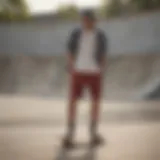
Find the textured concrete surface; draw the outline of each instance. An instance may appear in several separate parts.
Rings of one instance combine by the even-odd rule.
[[[0,96],[0,125],[3,126],[7,125],[12,126],[16,126],[41,125],[45,126],[46,125],[50,126],[55,125],[64,125],[65,119],[66,121],[65,113],[68,101],[59,99],[44,99],[32,97],[28,97],[6,96]],[[159,102],[138,102],[134,103],[128,102],[123,103],[117,102],[112,102],[102,101],[101,106],[102,104],[102,108],[101,115],[102,123],[109,123],[113,122],[118,123],[118,122],[122,123],[126,121],[129,122],[135,122],[156,121],[160,120],[160,111]],[[86,124],[88,120],[90,107],[90,103],[87,101],[80,101],[80,103],[77,111],[79,115],[80,124]]]
[[[106,143],[104,146],[96,149],[90,149],[86,147],[89,139],[89,133],[87,129],[87,122],[83,123],[84,117],[89,117],[86,114],[89,108],[87,107],[85,102],[81,102],[81,107],[79,107],[79,112],[80,114],[78,120],[77,132],[75,140],[79,145],[77,149],[67,152],[61,148],[61,141],[65,131],[65,115],[66,101],[54,100],[44,100],[36,98],[13,97],[7,96],[1,96],[0,99],[0,159],[7,160],[107,160],[105,159],[114,160],[160,160],[160,123],[159,119],[152,121],[154,118],[153,111],[159,112],[159,102],[124,103],[107,103],[103,102],[102,117],[100,128],[101,133],[105,139]],[[150,117],[144,117],[147,113],[153,116]],[[122,117],[126,116],[127,114],[131,115],[124,119]],[[109,114],[110,118],[106,119],[106,118]],[[137,118],[142,116],[142,119]],[[121,121],[121,117],[122,119],[125,121]]]
[[[101,126],[101,132],[105,138],[107,143],[106,145],[102,147],[97,149],[93,152],[89,152],[86,147],[82,147],[71,152],[67,152],[67,154],[61,153],[62,151],[60,146],[63,133],[63,128],[59,127],[59,128],[54,127],[50,128],[39,128],[35,127],[21,128],[8,128],[0,129],[0,158],[4,160],[66,160],[79,160],[77,159],[86,160],[107,160],[105,159],[116,160],[160,160],[160,154],[159,152],[160,148],[160,139],[159,135],[160,129],[160,124],[150,124],[138,125],[140,124],[133,125],[107,125]],[[83,126],[79,126],[80,129],[75,140],[79,143],[87,144],[86,134],[83,130]]]
[[[48,57],[24,56],[7,57],[0,57],[0,94],[17,94],[38,96],[45,97],[58,97],[63,98],[67,97],[68,91],[69,77],[66,68],[66,62],[64,57],[58,57],[54,56]],[[107,62],[107,66],[105,74],[103,84],[104,82],[103,93],[104,91],[103,98],[109,100],[132,100],[155,99],[159,99],[160,95],[159,87],[160,85],[160,78],[159,74],[160,66],[160,55],[145,55],[136,56],[121,56],[113,58],[109,58]]]

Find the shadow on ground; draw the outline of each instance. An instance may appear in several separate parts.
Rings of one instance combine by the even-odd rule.
[[[55,158],[52,160],[97,160],[97,159],[96,155],[97,151],[98,148],[96,148],[88,147],[87,145],[81,144],[83,145],[78,146],[73,150],[67,150],[62,147],[60,147]]]

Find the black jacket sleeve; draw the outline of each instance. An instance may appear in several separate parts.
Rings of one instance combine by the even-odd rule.
[[[67,50],[70,54],[74,54],[76,52],[78,39],[79,37],[78,38],[80,31],[79,29],[74,29],[71,33],[67,42]]]
[[[99,34],[99,39],[100,43],[99,41],[100,45],[99,49],[100,51],[99,50],[100,54],[105,55],[103,54],[107,54],[108,48],[108,41],[106,36],[104,32],[102,31],[100,31]]]

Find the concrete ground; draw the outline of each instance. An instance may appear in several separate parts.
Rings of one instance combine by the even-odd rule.
[[[102,116],[100,128],[100,132],[101,132],[106,141],[105,145],[96,149],[91,149],[87,148],[87,144],[89,137],[87,128],[88,116],[87,112],[89,108],[87,102],[81,102],[81,106],[78,110],[79,114],[78,119],[77,133],[75,139],[80,146],[76,149],[72,151],[64,151],[60,146],[62,138],[65,132],[65,121],[66,101],[41,99],[36,98],[10,97],[0,97],[0,159],[5,160],[160,160],[160,113],[159,102],[119,103],[109,103],[103,102]]]

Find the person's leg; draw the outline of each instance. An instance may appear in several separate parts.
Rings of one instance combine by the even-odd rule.
[[[96,75],[92,77],[90,81],[90,85],[88,86],[90,86],[91,96],[92,103],[91,110],[91,122],[90,127],[91,141],[93,145],[97,145],[102,143],[102,139],[98,133],[98,129],[100,113],[100,106],[101,90],[101,77],[98,75]]]
[[[97,135],[98,126],[99,118],[100,109],[99,100],[92,99],[91,112],[91,122],[90,126],[91,124],[90,128],[91,136],[94,137]]]
[[[69,148],[72,147],[73,147],[73,138],[75,130],[76,120],[76,112],[77,106],[76,106],[78,98],[79,99],[82,89],[80,76],[79,76],[75,74],[73,76],[72,74],[71,83],[71,87],[70,91],[69,104],[67,110],[68,108],[67,121],[67,134],[64,141],[64,146]]]
[[[72,98],[69,103],[68,109],[67,120],[67,138],[71,140],[72,140],[72,139],[74,135],[75,130],[76,116],[76,110],[77,108],[76,107],[77,99]]]

